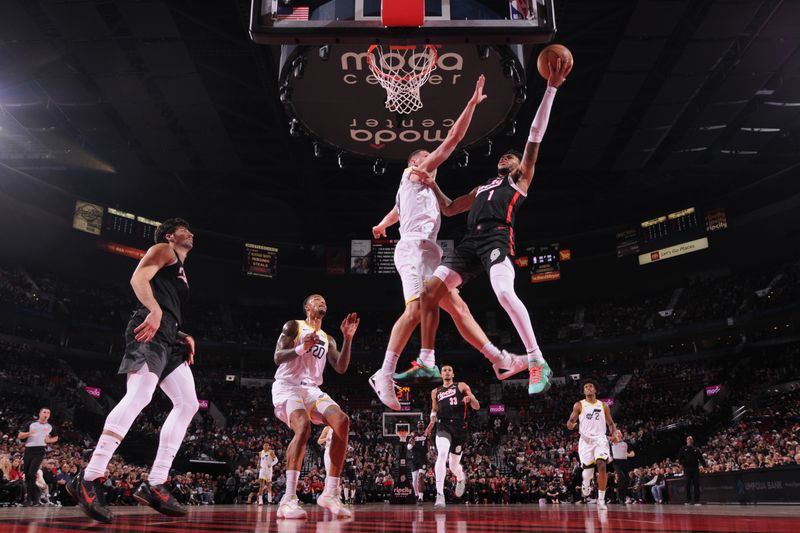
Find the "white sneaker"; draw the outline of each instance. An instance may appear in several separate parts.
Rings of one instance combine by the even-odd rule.
[[[392,410],[398,411],[402,408],[395,392],[395,383],[391,374],[386,374],[380,369],[369,378],[369,384],[375,392],[380,400],[384,405]]]
[[[257,500],[257,504],[258,506],[262,506],[263,504],[263,499],[259,497]]]
[[[443,494],[439,493],[437,493],[437,495],[434,507],[437,508],[444,508],[446,505],[445,498]]]
[[[344,506],[338,494],[328,494],[322,493],[317,500],[317,505],[331,512],[334,517],[339,518],[348,518],[352,517],[352,512]]]
[[[455,488],[455,494],[458,498],[462,497],[465,491],[465,479],[460,479],[462,480],[457,480],[457,482]]]
[[[503,349],[501,356],[492,366],[498,379],[501,380],[505,380],[518,373],[528,369],[528,363],[527,356],[521,356],[510,353]]]
[[[307,515],[306,511],[300,507],[300,504],[297,496],[293,496],[288,500],[282,501],[280,504],[276,514],[277,518],[292,519],[306,519]]]
[[[598,510],[607,510],[608,508],[606,502],[603,500],[598,500],[597,502],[597,506]]]

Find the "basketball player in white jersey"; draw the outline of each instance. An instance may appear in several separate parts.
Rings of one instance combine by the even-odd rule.
[[[276,416],[290,427],[295,435],[286,450],[286,492],[277,511],[277,518],[303,519],[307,517],[306,511],[301,508],[295,491],[311,430],[311,424],[324,424],[331,427],[333,434],[330,449],[331,463],[323,492],[317,500],[318,505],[329,510],[336,517],[351,517],[351,512],[340,502],[339,483],[347,448],[349,428],[349,418],[332,399],[319,388],[323,381],[323,373],[327,362],[340,374],[345,374],[350,362],[352,340],[360,321],[356,313],[348,314],[339,326],[345,339],[340,351],[334,338],[324,332],[321,327],[328,308],[325,299],[316,293],[307,297],[303,304],[307,319],[287,321],[277,343],[274,359],[278,367],[272,389],[272,398]]]
[[[414,167],[424,164],[430,175],[435,176],[436,170],[452,153],[464,137],[476,108],[487,96],[482,93],[485,79],[482,74],[477,81],[474,93],[461,114],[449,131],[446,139],[432,152],[417,150],[411,153],[400,183],[394,207],[372,231],[374,238],[386,237],[386,229],[399,221],[401,238],[395,249],[394,261],[402,282],[406,308],[393,326],[382,367],[370,377],[370,384],[384,404],[392,410],[401,410],[395,393],[394,378],[424,377],[439,378],[440,374],[432,353],[423,352],[408,371],[394,376],[398,358],[420,320],[420,296],[425,282],[442,262],[442,251],[436,241],[441,221],[441,214],[436,195],[413,171]],[[527,368],[527,363],[521,358],[500,350],[492,344],[471,314],[455,288],[442,297],[439,304],[453,319],[462,337],[491,361],[499,378],[505,379]]]
[[[316,443],[324,449],[323,459],[326,475],[330,475],[330,467],[331,463],[330,454],[330,449],[333,437],[333,429],[329,426],[325,426],[322,431]]]
[[[278,461],[274,451],[270,449],[269,445],[266,441],[258,455],[259,465],[259,489],[257,501],[257,505],[263,505],[263,495],[266,487],[267,492],[267,499],[268,503],[272,504],[272,490],[273,468]]]
[[[488,273],[493,291],[512,322],[526,349],[529,374],[529,395],[545,392],[549,388],[552,372],[539,347],[527,309],[514,290],[515,271],[511,260],[514,256],[514,225],[516,214],[527,196],[533,177],[540,145],[544,135],[557,88],[564,82],[572,67],[559,59],[557,65],[551,65],[548,86],[532,123],[524,154],[511,149],[502,154],[497,164],[497,174],[467,194],[451,200],[443,194],[434,180],[429,162],[424,160],[413,170],[435,192],[443,213],[448,216],[468,211],[468,233],[438,268],[426,283],[420,299],[421,335],[420,359],[434,361],[435,338],[439,322],[440,301],[448,294],[484,271]]]
[[[597,384],[591,380],[586,380],[583,385],[585,399],[575,403],[570,417],[567,423],[567,428],[573,430],[578,424],[579,428],[579,456],[583,469],[582,492],[584,497],[588,497],[591,492],[591,481],[594,476],[595,464],[598,472],[598,497],[597,504],[599,510],[607,509],[605,501],[605,495],[607,484],[607,463],[609,459],[609,443],[607,435],[610,429],[611,436],[616,434],[616,428],[609,409],[605,404],[597,399]]]

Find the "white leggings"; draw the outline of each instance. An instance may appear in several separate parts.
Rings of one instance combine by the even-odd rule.
[[[529,314],[524,304],[516,294],[514,288],[515,270],[510,260],[507,256],[503,262],[492,265],[489,272],[490,281],[498,301],[509,316],[528,353],[538,351],[538,344],[533,329]],[[441,265],[436,269],[433,275],[438,278],[451,290],[459,286],[462,282],[462,276],[445,266]]]
[[[435,465],[435,476],[437,491],[438,494],[443,494],[447,466],[449,462],[449,467],[458,480],[463,480],[465,476],[463,469],[460,463],[463,454],[456,454],[450,453],[451,440],[437,434],[435,440],[437,452],[437,459]]]

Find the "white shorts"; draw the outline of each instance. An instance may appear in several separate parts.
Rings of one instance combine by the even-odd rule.
[[[589,467],[594,466],[597,460],[604,460],[608,462],[610,454],[608,438],[606,436],[596,437],[589,437],[581,436],[579,440],[578,452],[580,461],[583,467]]]
[[[329,396],[316,386],[294,385],[279,381],[275,381],[272,386],[272,398],[276,417],[289,426],[291,413],[297,410],[306,410],[313,424],[324,424],[322,415],[329,406],[339,406]]]
[[[272,482],[273,474],[272,468],[268,468],[270,469],[261,469],[259,475],[259,479]]]
[[[425,281],[430,278],[437,267],[441,264],[443,251],[435,241],[424,239],[401,239],[397,244],[394,254],[394,260],[396,268],[401,278],[405,302],[406,304],[420,297]]]

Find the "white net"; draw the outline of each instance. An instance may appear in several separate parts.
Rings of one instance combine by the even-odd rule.
[[[401,114],[409,114],[423,107],[420,95],[420,87],[427,82],[432,71],[436,69],[438,54],[435,45],[407,46],[389,45],[385,51],[382,45],[373,45],[368,49],[367,60],[371,70],[387,93],[385,105],[388,110]]]

